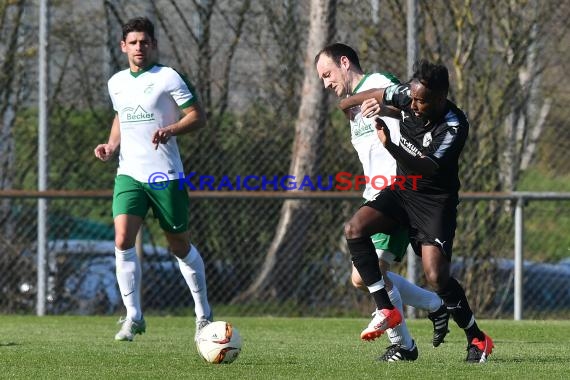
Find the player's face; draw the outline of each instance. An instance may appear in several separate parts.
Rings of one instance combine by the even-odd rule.
[[[424,86],[421,82],[415,80],[411,82],[410,93],[411,101],[411,108],[416,117],[420,118],[426,122],[437,118],[441,109],[442,96]]]
[[[144,32],[129,32],[124,41],[121,41],[121,48],[123,52],[127,54],[128,59],[130,66],[133,71],[137,71],[145,68],[154,60],[154,51],[156,47],[156,42],[152,40],[148,34]]]
[[[329,57],[323,54],[322,53],[317,62],[316,67],[319,78],[323,81],[324,87],[334,92],[338,97],[342,97],[346,96],[348,92],[347,85],[349,82],[347,77],[348,73],[348,70],[338,65]]]

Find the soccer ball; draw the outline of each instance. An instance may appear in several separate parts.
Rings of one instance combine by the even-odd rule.
[[[237,359],[242,347],[242,339],[237,329],[227,322],[223,321],[216,321],[209,324],[202,329],[196,341],[197,349],[201,357],[207,362],[216,364],[223,363],[228,364]]]

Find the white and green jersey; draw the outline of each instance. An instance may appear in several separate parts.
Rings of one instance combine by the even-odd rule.
[[[166,127],[178,121],[182,115],[180,110],[188,107],[195,103],[197,99],[190,84],[178,73],[174,69],[157,64],[141,72],[134,73],[127,69],[116,73],[108,82],[108,89],[114,109],[117,113],[120,123],[120,150],[118,174],[128,175],[141,182],[147,182],[152,173],[162,173],[170,179],[177,179],[183,168],[175,136],[170,138],[166,144],[159,144],[157,150],[151,140],[156,129]]]
[[[363,117],[360,111],[360,106],[350,108],[351,141],[354,147],[357,152],[363,167],[363,174],[372,179],[375,176],[383,176],[375,181],[377,188],[373,188],[372,183],[368,183],[363,193],[363,197],[368,200],[372,199],[375,194],[379,192],[378,188],[390,184],[392,176],[396,174],[396,161],[384,147],[377,136],[374,119]],[[366,74],[355,88],[354,93],[356,93],[374,88],[384,88],[400,82],[391,74],[372,73],[374,74]],[[399,120],[392,118],[382,117],[390,131],[391,139],[395,144],[399,144],[400,135],[399,128]],[[382,178],[386,178],[389,183],[385,184]]]

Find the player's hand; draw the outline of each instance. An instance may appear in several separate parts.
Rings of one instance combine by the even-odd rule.
[[[166,144],[172,135],[172,133],[169,128],[160,128],[154,132],[152,139],[152,142],[155,146],[155,150],[158,149],[159,144]]]
[[[115,149],[109,144],[100,144],[94,149],[94,153],[96,157],[103,161],[106,161],[110,159],[113,155],[115,151]]]
[[[381,106],[375,98],[371,98],[364,100],[361,106],[360,110],[363,116],[369,118],[379,115],[381,111]]]
[[[385,123],[379,116],[375,118],[377,134],[383,146],[387,146],[387,143],[391,142],[389,129]]]

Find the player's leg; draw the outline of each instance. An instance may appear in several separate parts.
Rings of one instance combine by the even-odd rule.
[[[391,288],[387,288],[390,299],[394,306],[400,313],[402,317],[399,325],[387,329],[386,332],[391,344],[383,355],[377,358],[382,361],[412,361],[417,359],[418,355],[417,347],[409,332],[404,316],[402,299],[398,287],[392,284]],[[383,278],[388,278],[388,274],[389,264],[381,260],[380,264],[381,270],[383,274]]]
[[[172,181],[165,190],[148,190],[152,198],[152,206],[154,214],[158,219],[168,241],[170,249],[177,259],[180,270],[190,290],[194,302],[196,318],[196,334],[213,319],[212,311],[208,301],[205,268],[203,260],[197,248],[191,244],[188,228],[189,222],[189,199],[185,188],[179,185],[179,181]]]
[[[482,332],[478,327],[471,309],[467,300],[463,289],[456,279],[450,276],[450,272],[453,243],[455,234],[458,198],[452,195],[447,196],[423,194],[419,196],[413,192],[406,192],[405,194],[410,226],[410,242],[416,253],[421,256],[423,269],[428,285],[442,298],[448,311],[460,328],[464,329],[468,343],[468,361],[485,361],[492,350],[493,346],[491,339]]]
[[[126,317],[119,321],[122,325],[121,329],[115,336],[115,340],[126,341],[133,341],[134,335],[145,333],[146,325],[143,316],[140,297],[141,279],[141,265],[135,250],[135,243],[136,237],[148,208],[148,202],[145,194],[139,182],[128,176],[120,175],[116,177],[113,199],[113,212],[115,232],[115,251],[116,275],[122,299],[126,309]]]
[[[407,230],[404,230],[404,234],[395,233],[390,235],[381,233],[373,235],[371,238],[376,250],[379,261],[379,266],[385,283],[385,287],[392,303],[398,310],[402,316],[402,322],[397,326],[386,330],[388,338],[391,344],[383,355],[377,359],[384,361],[416,360],[418,356],[418,351],[414,341],[411,336],[403,315],[403,301],[398,287],[390,280],[389,269],[396,256],[392,251],[396,252],[399,257],[402,250],[405,250],[407,243]]]
[[[445,337],[449,331],[448,328],[449,315],[443,302],[439,296],[435,293],[424,289],[412,283],[406,279],[392,272],[387,277],[394,280],[395,287],[398,287],[404,303],[413,307],[429,311],[428,318],[432,321],[433,327],[432,345],[436,347],[443,343]],[[381,246],[377,246],[377,251],[380,258],[388,262],[402,262],[408,250],[409,242],[409,234],[407,228],[401,228],[389,236],[385,241],[385,247]]]
[[[466,335],[468,343],[468,355],[466,360],[470,362],[485,362],[492,351],[493,345],[492,339],[479,329],[472,311],[467,300],[464,290],[457,280],[450,276],[450,257],[446,257],[444,249],[446,241],[444,240],[441,247],[423,243],[422,248],[422,262],[426,278],[431,287],[436,290],[437,294],[442,298],[449,312],[459,327],[463,329]]]
[[[403,277],[387,270],[383,273],[383,277],[386,282],[386,290],[392,289],[392,284],[397,288],[404,304],[412,306],[416,308],[428,311],[428,318],[432,321],[434,330],[432,340],[432,344],[436,347],[443,343],[445,337],[449,331],[448,327],[449,315],[446,308],[441,299],[436,293],[422,288],[410,282]],[[401,262],[407,251],[409,242],[408,231],[404,228],[400,228],[398,231],[390,235],[380,233],[376,234],[371,237],[375,247],[380,263],[384,262],[388,263]],[[353,265],[351,277],[353,286],[362,290],[366,290],[361,278]],[[394,345],[398,339],[396,335],[394,339],[390,339]]]
[[[377,310],[373,319],[368,326],[361,334],[361,338],[365,340],[372,340],[378,337],[387,329],[399,324],[402,316],[392,303],[387,292],[378,263],[378,259],[370,236],[379,232],[389,233],[397,228],[398,222],[380,211],[387,200],[383,196],[383,191],[372,201],[366,202],[353,216],[345,226],[345,235],[354,265],[372,296],[377,306]],[[380,199],[384,200],[378,204],[374,204]]]
[[[399,290],[403,300],[404,304],[415,307],[414,308],[428,311],[428,317],[433,325],[433,330],[432,343],[434,347],[438,347],[444,340],[449,331],[448,325],[449,319],[449,314],[443,300],[434,292],[427,290],[412,283],[398,274],[389,271],[388,276]]]
[[[404,303],[413,307],[431,312],[435,311],[442,306],[442,300],[435,293],[422,288],[412,283],[403,277],[390,271],[388,278],[398,287]],[[400,228],[390,235],[377,234],[373,238],[379,259],[381,259],[389,263],[401,263],[407,253],[409,244],[409,234],[407,228]]]
[[[443,301],[436,293],[423,288],[411,282],[399,274],[393,272],[389,272],[388,275],[394,285],[398,287],[404,303],[417,309],[425,310],[429,312],[434,312],[441,308]]]

